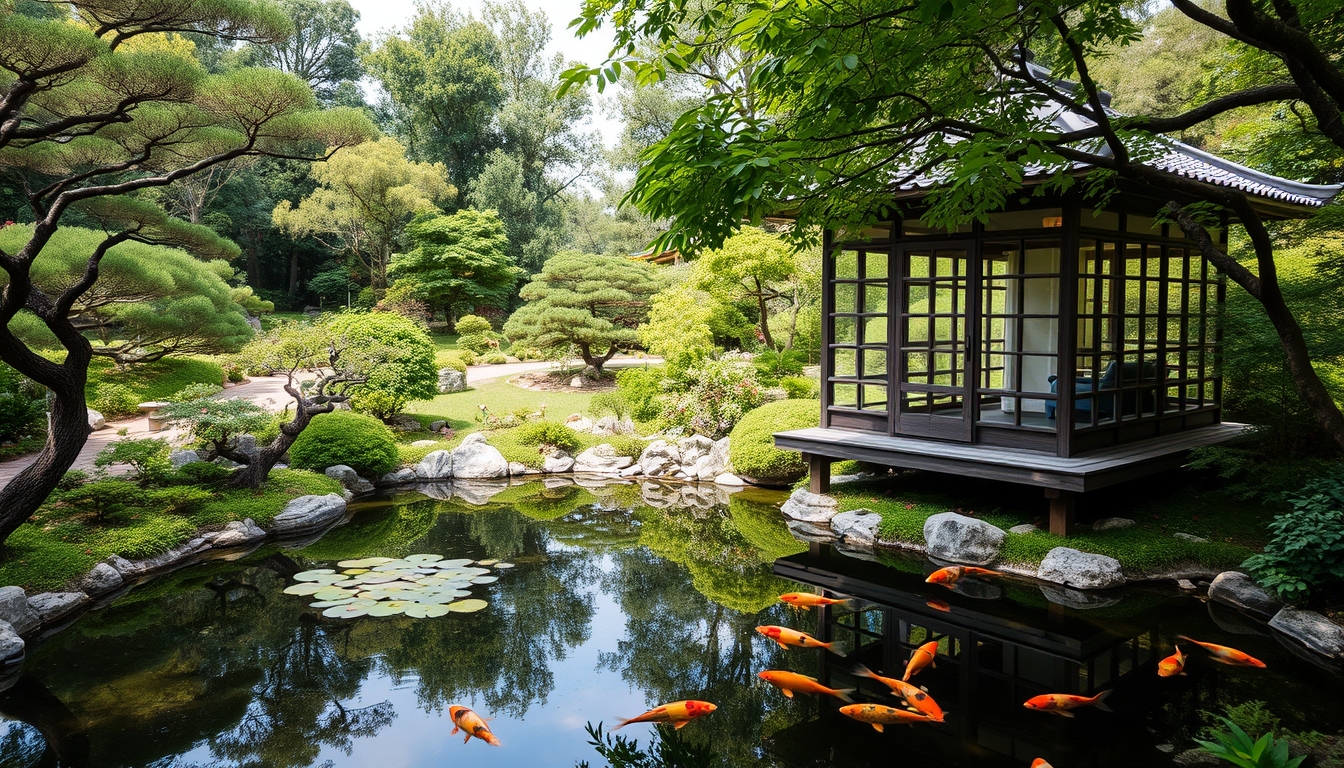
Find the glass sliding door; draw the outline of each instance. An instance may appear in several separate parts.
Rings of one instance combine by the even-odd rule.
[[[827,400],[831,423],[843,427],[888,433],[890,365],[889,361],[890,287],[889,253],[884,250],[841,246],[832,251],[833,271],[831,309],[828,319],[829,326]]]
[[[897,290],[899,307],[896,401],[898,406],[894,432],[899,435],[932,437],[964,441],[971,441],[969,356],[970,254],[965,245],[945,246],[904,246],[898,250]]]

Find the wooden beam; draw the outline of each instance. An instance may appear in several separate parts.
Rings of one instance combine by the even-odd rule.
[[[1049,502],[1049,530],[1052,535],[1067,536],[1072,525],[1073,521],[1077,494],[1072,491],[1049,488],[1045,490],[1045,495]]]
[[[809,491],[816,494],[827,494],[830,490],[830,479],[832,458],[810,453],[805,455],[808,466],[809,480]]]

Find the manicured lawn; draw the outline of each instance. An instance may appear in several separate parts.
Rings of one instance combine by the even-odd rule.
[[[115,383],[126,387],[141,401],[163,400],[191,384],[201,383],[223,384],[223,371],[218,362],[208,357],[165,358],[157,362],[139,364],[119,371],[111,360],[101,357],[95,357],[90,364],[86,395],[92,401],[99,383]]]
[[[1198,475],[1188,472],[1172,472],[1083,497],[1078,525],[1073,535],[1064,540],[1043,531],[1009,536],[1002,551],[1003,561],[1034,565],[1053,547],[1066,546],[1113,557],[1132,570],[1153,571],[1194,563],[1212,568],[1233,568],[1264,544],[1265,527],[1277,510],[1262,503],[1232,498]],[[834,485],[833,493],[840,501],[841,511],[868,507],[882,516],[881,537],[923,544],[923,524],[930,515],[954,509],[1005,529],[1024,523],[1046,527],[1046,506],[1040,490],[926,473],[912,472],[878,480]],[[1113,516],[1134,519],[1137,525],[1127,529],[1094,532],[1089,525],[1096,519]],[[1193,543],[1173,537],[1178,531],[1210,539],[1209,543]]]
[[[475,431],[481,426],[478,420],[480,412],[479,406],[483,404],[494,414],[501,416],[512,413],[522,416],[536,412],[545,404],[547,418],[562,421],[572,413],[586,413],[593,393],[541,392],[520,388],[501,380],[469,388],[462,392],[440,395],[431,400],[413,403],[405,410],[427,424],[435,420],[445,420],[460,433]]]

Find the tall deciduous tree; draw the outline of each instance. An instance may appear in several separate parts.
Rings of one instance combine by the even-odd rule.
[[[343,153],[311,169],[319,187],[295,207],[288,199],[277,204],[272,216],[276,225],[293,236],[313,236],[333,250],[346,254],[365,269],[374,288],[385,288],[388,264],[404,227],[414,214],[434,209],[436,203],[456,193],[447,182],[445,168],[440,164],[410,162],[406,157],[404,148],[395,138],[385,137]]]
[[[430,214],[415,218],[405,231],[412,249],[393,258],[392,269],[397,285],[408,284],[415,296],[431,307],[443,309],[450,329],[460,310],[477,306],[505,306],[513,296],[516,283],[525,273],[513,264],[506,252],[508,242],[502,221],[496,212],[467,208],[450,215]]]
[[[1231,76],[1176,116],[1120,115],[1109,111],[1092,69],[1098,57],[1141,39],[1142,27],[1128,3],[1108,0],[1072,5],[1013,2],[963,3],[923,0],[899,6],[868,0],[815,4],[610,0],[588,4],[578,26],[582,34],[604,21],[614,25],[616,43],[608,63],[571,70],[568,81],[614,81],[629,74],[647,80],[694,70],[728,43],[740,51],[745,84],[725,87],[679,121],[671,134],[647,151],[631,197],[649,214],[677,219],[664,242],[717,247],[745,220],[758,220],[780,200],[789,199],[803,234],[822,226],[847,227],[872,222],[891,201],[891,188],[936,171],[941,183],[928,197],[934,224],[970,221],[1024,192],[1024,166],[1041,169],[1038,189],[1062,189],[1076,183],[1074,168],[1089,167],[1088,190],[1102,196],[1122,179],[1171,195],[1166,212],[1204,256],[1260,303],[1274,326],[1300,395],[1324,430],[1344,449],[1344,417],[1312,366],[1303,334],[1278,285],[1273,238],[1248,193],[1231,187],[1213,187],[1143,161],[1165,137],[1242,108],[1276,103],[1301,115],[1290,130],[1321,137],[1325,164],[1344,156],[1344,36],[1336,2],[1227,0],[1223,14],[1193,0],[1171,0],[1183,15],[1222,36]],[[1201,224],[1209,207],[1229,212],[1246,231],[1255,252],[1255,269],[1248,269],[1217,245]],[[633,54],[635,42],[667,40],[648,56]],[[1048,73],[1030,63],[1029,49]],[[1201,201],[1194,209],[1178,201]]]
[[[801,249],[781,236],[755,227],[747,227],[727,239],[720,248],[707,252],[696,262],[693,282],[696,287],[713,292],[729,302],[749,302],[755,309],[755,318],[760,339],[769,349],[793,349],[800,312],[807,306],[820,301],[820,266],[813,249]],[[782,344],[777,342],[771,329],[771,321],[775,317],[785,334]]]
[[[505,324],[504,331],[515,343],[551,351],[574,344],[586,365],[598,372],[619,350],[640,343],[636,329],[648,318],[650,300],[664,285],[652,266],[644,262],[621,257],[565,252],[547,260],[540,273],[519,292],[527,303],[516,311]]]
[[[358,49],[362,41],[356,27],[361,15],[345,0],[279,0],[278,5],[290,18],[294,33],[283,41],[269,44],[253,43],[242,48],[239,57],[244,64],[271,67],[293,74],[306,82],[320,100],[330,102],[337,97],[337,88],[343,83],[354,83],[362,77],[363,71]]]
[[[30,237],[16,250],[0,250],[0,266],[10,278],[0,298],[0,359],[53,392],[48,442],[31,465],[0,491],[0,542],[35,511],[78,455],[89,433],[84,392],[92,346],[70,320],[70,308],[99,281],[101,259],[121,242],[220,244],[212,231],[167,217],[161,209],[134,199],[135,193],[167,185],[213,166],[252,154],[311,159],[313,145],[337,149],[362,142],[373,129],[355,110],[319,111],[308,87],[289,74],[263,69],[244,69],[208,76],[197,61],[171,45],[170,33],[197,33],[230,40],[277,42],[290,34],[288,20],[269,3],[240,0],[201,3],[161,0],[130,3],[77,0],[69,4],[74,19],[40,19],[15,13],[13,3],[0,4],[0,171],[23,192],[34,219]],[[84,269],[72,283],[50,291],[33,284],[34,263],[66,215],[77,207],[95,215],[108,234],[88,253]],[[22,343],[9,326],[23,309],[35,314],[67,351],[62,362],[53,362]]]

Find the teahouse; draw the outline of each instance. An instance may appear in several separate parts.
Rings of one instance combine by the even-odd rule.
[[[921,200],[933,180],[921,180],[894,190],[891,219],[859,232],[827,232],[824,244],[822,407],[820,427],[775,434],[776,445],[808,454],[813,492],[827,491],[830,461],[847,459],[1039,486],[1050,500],[1050,530],[1063,536],[1071,520],[1076,495],[1180,465],[1191,448],[1229,440],[1244,426],[1222,422],[1217,317],[1225,280],[1174,224],[1159,224],[1154,217],[1168,199],[1149,189],[1122,186],[1102,210],[1090,207],[1079,191],[1036,197],[953,231],[937,230],[920,219]],[[1304,184],[1277,178],[1172,141],[1168,153],[1147,162],[1204,184],[1242,189],[1265,218],[1301,217],[1330,199],[1341,187]],[[1226,220],[1217,236],[1226,241]]]

